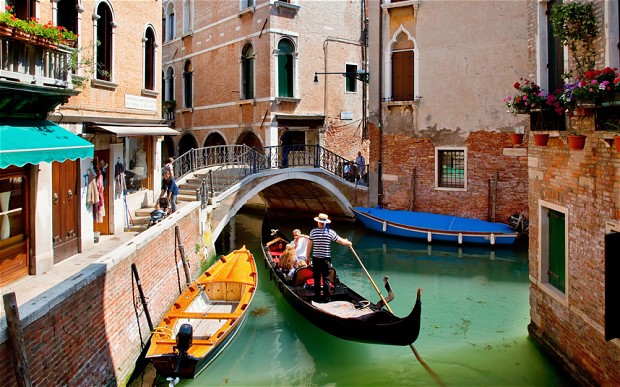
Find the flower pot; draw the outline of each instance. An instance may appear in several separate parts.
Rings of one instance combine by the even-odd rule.
[[[510,133],[510,135],[511,141],[513,145],[518,145],[522,144],[524,136],[524,134],[520,133]]]
[[[547,133],[535,133],[534,136],[534,142],[536,146],[546,146],[548,142],[549,134]]]
[[[568,141],[569,149],[574,150],[583,150],[585,146],[586,136],[582,135],[568,135],[567,137]]]
[[[616,135],[618,136],[614,136],[613,141],[614,139],[614,144],[617,151],[620,152],[620,135]]]

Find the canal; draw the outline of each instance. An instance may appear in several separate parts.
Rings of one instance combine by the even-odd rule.
[[[568,386],[572,383],[543,355],[527,334],[529,319],[528,266],[526,245],[511,249],[490,249],[474,247],[438,246],[383,237],[367,232],[361,225],[334,221],[331,227],[341,235],[353,241],[355,250],[376,283],[381,287],[383,276],[388,275],[396,296],[390,305],[396,315],[405,316],[413,306],[416,288],[422,288],[422,324],[419,339],[413,344],[421,356],[447,386]],[[243,212],[234,217],[215,245],[220,255],[245,244],[252,251],[259,267],[259,286],[248,317],[236,338],[210,366],[194,380],[181,381],[178,385],[189,386],[297,386],[328,385],[403,386],[438,385],[416,359],[410,348],[348,342],[329,335],[306,321],[286,302],[271,282],[264,266],[260,242],[261,214]],[[379,300],[376,292],[351,251],[344,246],[334,245],[332,249],[333,262],[342,281],[374,301]],[[306,234],[314,224],[312,219],[303,222],[281,219],[275,222],[289,236],[294,228],[299,228]]]

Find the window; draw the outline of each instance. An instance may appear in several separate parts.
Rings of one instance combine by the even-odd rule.
[[[25,222],[26,216],[25,208],[26,204],[26,180],[24,175],[16,175],[9,177],[0,177],[0,250],[12,246],[25,240],[26,230]]]
[[[167,70],[164,85],[165,83],[164,96],[164,100],[167,101],[175,100],[174,83],[174,70],[171,66]]]
[[[246,44],[243,49],[242,56],[242,78],[241,80],[242,84],[242,88],[241,99],[254,99],[254,55],[253,48],[251,44]]]
[[[150,27],[148,27],[144,38],[144,88],[148,90],[155,90],[155,49],[156,45],[155,40],[155,35],[153,29]]]
[[[37,0],[6,0],[6,6],[13,7],[15,17],[24,20],[29,20],[33,17],[36,17],[36,6]]]
[[[287,39],[282,39],[278,45],[278,97],[294,97],[294,47],[292,42]]]
[[[106,3],[103,2],[99,4],[97,11],[97,16],[96,27],[98,44],[96,47],[96,78],[101,80],[110,81],[112,72],[112,57],[113,49],[112,45],[113,31],[113,20],[110,8]]]
[[[452,148],[442,149],[438,148],[436,151],[436,166],[437,188],[460,189],[465,189],[466,175],[466,165],[465,150]]]
[[[255,6],[254,5],[254,0],[241,0],[241,8],[242,10],[247,8]]]
[[[183,3],[183,34],[189,33],[192,29],[192,24],[191,5],[191,1],[189,0],[184,0]]]
[[[191,61],[187,61],[184,66],[183,78],[184,92],[184,107],[189,108],[193,106],[192,94],[193,82],[193,71]]]
[[[170,2],[166,10],[165,14],[166,16],[164,20],[164,31],[165,41],[170,41],[174,39],[175,35],[174,31],[175,29],[175,24],[174,3]]]
[[[78,33],[78,28],[77,24],[78,20],[78,9],[77,0],[65,0],[57,2],[57,10],[56,14],[57,18],[57,25],[65,27],[66,29],[75,33]]]
[[[386,42],[386,46],[390,48],[391,55],[385,57],[385,66],[386,70],[384,76],[385,83],[383,93],[385,100],[390,101],[415,101],[415,96],[419,94],[417,90],[418,68],[419,59],[414,39],[408,31],[401,25],[393,35],[390,41]]]
[[[346,64],[346,70],[345,70],[347,74],[345,76],[346,80],[346,84],[345,89],[348,92],[356,92],[357,90],[357,81],[356,77],[357,69],[357,65],[353,64]]]
[[[547,284],[562,293],[566,292],[566,267],[567,269],[566,260],[566,235],[567,231],[566,226],[566,216],[565,209],[559,208],[550,208],[550,206],[543,206],[541,209],[540,221],[541,237],[541,258],[540,279],[543,284]]]

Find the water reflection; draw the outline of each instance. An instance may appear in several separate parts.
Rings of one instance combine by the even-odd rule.
[[[380,237],[352,224],[335,222],[331,225],[341,235],[354,241],[354,247],[375,282],[380,285],[384,275],[388,275],[397,298],[390,304],[396,315],[406,315],[413,306],[417,287],[423,288],[422,327],[419,338],[414,344],[421,355],[448,386],[566,386],[571,385],[540,352],[526,334],[529,321],[528,263],[526,248],[489,250],[479,247],[463,247],[435,245]],[[302,318],[283,298],[269,279],[269,272],[264,268],[259,240],[262,214],[242,213],[236,216],[217,244],[218,255],[245,244],[254,254],[259,268],[259,287],[252,306],[252,311],[235,340],[196,380],[182,381],[182,385],[246,385],[250,386],[277,385],[388,385],[393,386],[436,385],[433,379],[415,359],[409,347],[373,345],[345,341],[326,334]],[[375,302],[378,297],[352,252],[344,246],[335,245],[332,250],[334,265],[343,281]],[[278,224],[284,231],[299,227],[307,234],[313,223],[301,225],[285,220]]]

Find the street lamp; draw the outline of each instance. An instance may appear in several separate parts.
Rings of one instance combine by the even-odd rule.
[[[370,77],[369,73],[362,69],[355,72],[315,72],[314,79],[314,83],[318,83],[319,82],[318,77],[319,74],[333,74],[347,76],[353,76],[357,79],[365,83],[369,83],[369,77]]]

